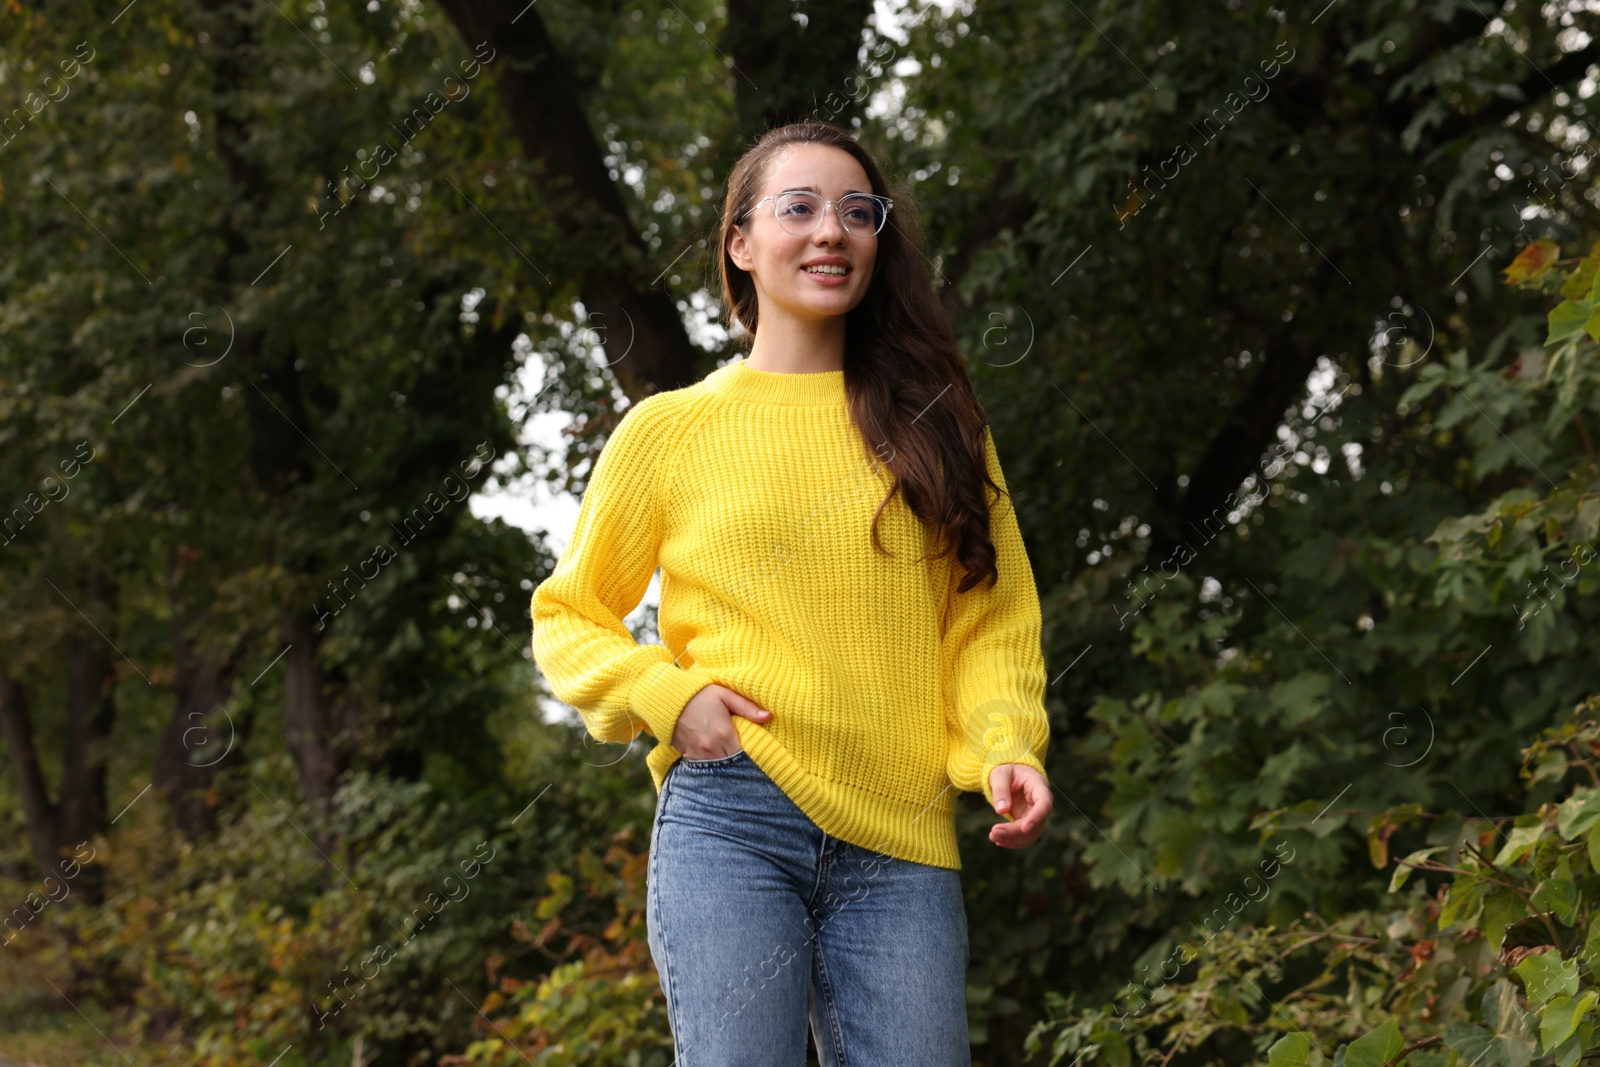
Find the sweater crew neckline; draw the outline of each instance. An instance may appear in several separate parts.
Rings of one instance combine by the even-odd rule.
[[[745,359],[741,359],[714,372],[709,383],[717,392],[733,398],[768,404],[810,406],[842,405],[847,401],[843,369],[831,371],[804,373],[791,373],[767,371],[749,367]]]

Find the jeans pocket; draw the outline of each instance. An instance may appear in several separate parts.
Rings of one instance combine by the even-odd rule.
[[[701,768],[712,768],[730,765],[748,757],[747,751],[741,748],[738,752],[722,757],[706,760],[697,760],[686,757],[680,757],[680,762],[690,767]]]

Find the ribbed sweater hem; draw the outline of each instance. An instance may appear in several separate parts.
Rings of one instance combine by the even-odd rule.
[[[951,784],[930,802],[901,801],[845,783],[822,778],[805,770],[796,759],[759,724],[735,715],[733,721],[752,760],[824,833],[878,854],[937,867],[960,870],[961,864],[954,820],[958,791]],[[682,756],[669,745],[658,745],[646,758],[659,793],[670,767]]]

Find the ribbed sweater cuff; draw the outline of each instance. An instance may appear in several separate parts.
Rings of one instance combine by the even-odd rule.
[[[994,799],[990,776],[995,767],[1007,764],[1024,764],[1045,774],[1042,761],[1048,744],[1048,720],[1040,710],[1027,711],[1022,703],[1004,698],[997,698],[986,702],[966,720],[967,747],[958,763],[958,773],[977,773],[977,786],[992,809]]]
[[[1022,764],[1033,768],[1049,779],[1041,762],[1032,752],[1026,751],[992,752],[982,767],[982,792],[992,812],[995,800],[990,777],[995,767],[1007,764]],[[1008,812],[1005,816],[1015,822],[1015,816]]]
[[[706,686],[712,683],[712,679],[668,662],[651,665],[640,677],[630,691],[630,708],[646,725],[653,736],[663,744],[670,745],[677,721],[684,707],[693,696]]]

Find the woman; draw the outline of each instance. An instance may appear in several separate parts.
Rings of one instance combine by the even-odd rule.
[[[569,546],[532,598],[533,651],[554,695],[579,710],[594,738],[629,742],[644,728],[659,741],[646,760],[659,795],[649,859],[647,929],[682,1067],[802,1067],[808,1016],[823,1064],[936,1067],[970,1063],[964,996],[968,949],[954,822],[956,793],[979,790],[1004,820],[989,831],[995,845],[1015,849],[1035,842],[1053,802],[1042,764],[1048,738],[1039,600],[983,411],[926,269],[916,217],[891,196],[878,165],[848,132],[830,124],[805,121],[767,131],[731,170],[720,238],[720,278],[726,305],[753,339],[748,356],[687,387],[655,394],[630,407],[597,459]],[[639,646],[623,624],[661,566],[660,645]]]

